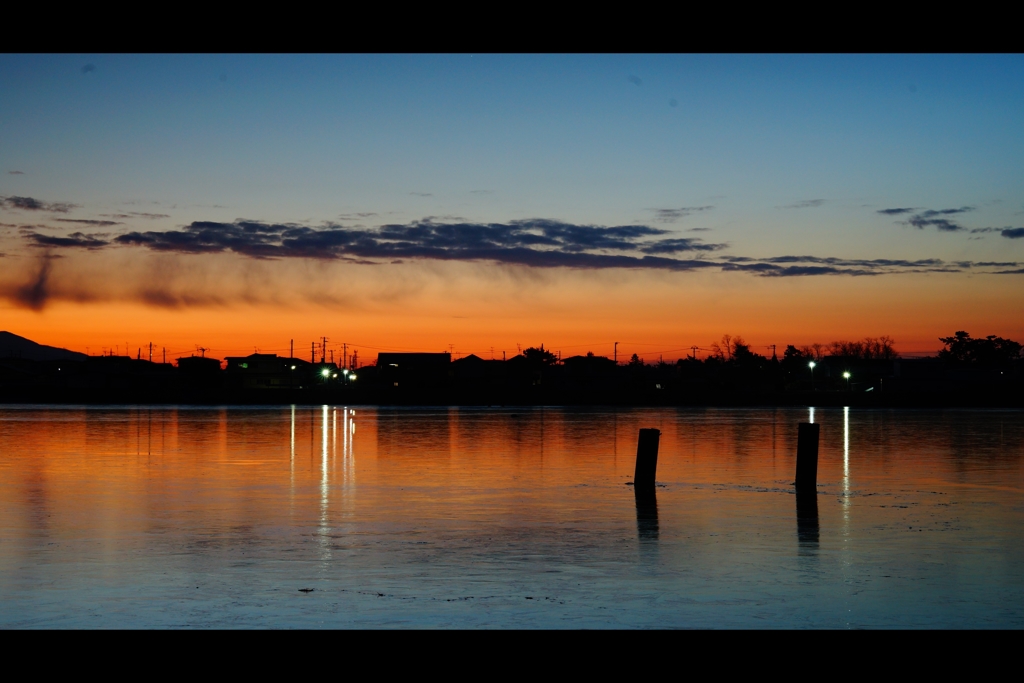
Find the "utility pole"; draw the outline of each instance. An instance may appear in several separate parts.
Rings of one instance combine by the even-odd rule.
[[[327,337],[322,337],[321,353],[321,363],[326,363],[326,347],[328,339]]]
[[[166,364],[166,347],[162,347],[163,357],[163,364]]]
[[[332,365],[334,363],[333,354],[333,349],[331,349],[330,352],[330,361]]]
[[[696,351],[700,347],[695,346],[691,346],[692,356],[691,356],[693,360],[696,360]]]
[[[153,349],[153,345],[151,341],[149,344],[149,362],[152,363]]]
[[[311,365],[316,363],[315,362],[315,342],[311,342]]]
[[[613,352],[614,361],[617,365],[617,346],[619,342],[617,341],[615,342],[614,343],[614,354]]]
[[[290,354],[289,358],[292,359],[294,358],[294,339],[290,339]]]
[[[347,343],[343,343],[343,367],[349,367],[348,362],[347,347]]]

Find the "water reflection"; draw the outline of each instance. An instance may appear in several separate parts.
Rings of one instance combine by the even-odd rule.
[[[819,529],[818,496],[816,491],[797,491],[796,496],[796,508],[798,539],[801,546],[810,547],[817,547],[819,540]]]
[[[659,537],[659,524],[657,499],[655,487],[634,486],[638,536],[641,542],[657,542]]]
[[[1024,551],[1020,542],[1024,428],[1022,411],[873,411],[822,407],[811,417],[821,428],[819,495],[791,497],[798,423],[808,421],[809,409],[515,409],[359,409],[337,406],[208,409],[3,407],[0,417],[0,627],[55,626],[295,625],[523,626],[847,626],[1024,626]],[[639,427],[662,429],[657,490],[628,490]],[[794,502],[798,549],[793,545]]]

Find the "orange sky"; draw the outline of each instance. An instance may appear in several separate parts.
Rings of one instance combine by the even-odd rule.
[[[95,353],[114,346],[123,354],[126,342],[132,354],[150,342],[177,355],[204,345],[215,358],[260,351],[285,353],[292,338],[299,357],[308,356],[311,341],[327,335],[330,348],[359,349],[361,361],[372,362],[378,350],[454,351],[496,357],[539,343],[566,356],[589,351],[610,356],[618,340],[620,360],[635,352],[649,361],[678,358],[694,345],[706,347],[726,334],[739,335],[764,354],[768,345],[805,344],[889,334],[903,353],[933,351],[941,346],[936,338],[959,330],[1024,339],[1024,297],[1008,276],[935,273],[850,277],[765,278],[743,273],[544,269],[471,263],[434,262],[371,266],[334,263],[256,262],[225,255],[176,257],[174,270],[163,269],[160,258],[140,258],[129,263],[94,257],[56,263],[49,282],[52,298],[40,311],[0,303],[1,328],[42,343]],[[118,277],[101,277],[112,270]]]

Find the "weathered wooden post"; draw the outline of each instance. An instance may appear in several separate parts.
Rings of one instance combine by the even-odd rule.
[[[797,492],[816,492],[816,479],[818,459],[820,425],[812,423],[799,423],[798,428],[797,461],[796,466],[796,477],[795,484]]]
[[[653,489],[655,485],[655,480],[660,437],[660,429],[639,429],[638,445],[634,478],[634,486],[638,489]]]

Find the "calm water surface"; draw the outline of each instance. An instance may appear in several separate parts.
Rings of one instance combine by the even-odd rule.
[[[15,627],[1017,627],[1024,625],[1024,413],[1017,411],[722,410],[424,409],[309,407],[193,409],[7,406],[0,409],[0,626]],[[793,496],[796,424],[810,419],[822,425],[817,511]],[[656,502],[636,502],[631,485],[637,434],[642,426],[662,429]]]

